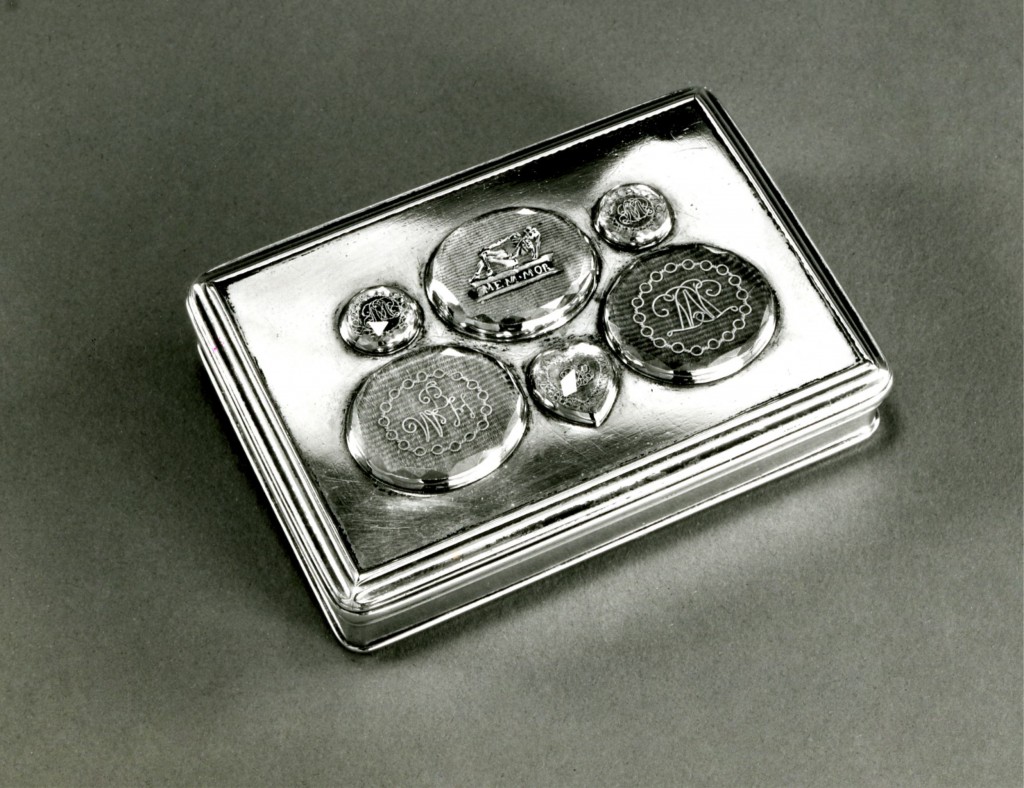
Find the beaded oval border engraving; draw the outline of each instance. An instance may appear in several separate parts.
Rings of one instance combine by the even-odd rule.
[[[718,349],[723,343],[734,340],[737,332],[746,326],[746,317],[753,310],[749,304],[749,292],[742,286],[743,280],[722,263],[716,264],[706,260],[699,263],[687,258],[681,262],[670,262],[665,267],[650,274],[647,281],[640,284],[637,295],[630,301],[633,308],[633,321],[639,325],[641,335],[650,340],[658,349],[667,349],[673,353],[700,356],[706,351]],[[654,328],[647,324],[647,317],[641,310],[646,304],[657,318],[671,316],[671,308],[667,306],[658,307],[658,303],[663,299],[670,301],[679,309],[680,291],[686,291],[685,296],[690,305],[690,310],[680,313],[681,327],[668,334],[686,331],[705,323],[719,319],[726,312],[735,311],[739,316],[716,338],[710,339],[703,344],[687,345],[682,342],[670,342],[665,337],[655,336]],[[662,282],[665,276],[680,270],[693,271],[699,268],[706,273],[715,272],[733,286],[735,293],[741,304],[720,309],[707,300],[721,294],[721,283],[710,281],[719,288],[712,292],[702,292],[708,280],[689,280],[655,296],[648,305],[644,300],[644,296],[653,293],[655,284]]]
[[[405,378],[399,386],[390,390],[387,398],[379,406],[380,416],[376,421],[385,431],[386,439],[395,443],[400,451],[410,452],[418,457],[423,457],[429,452],[437,456],[458,451],[490,426],[488,416],[494,411],[488,401],[489,395],[476,380],[470,379],[457,370],[446,372],[440,368],[428,373],[420,370],[411,378]],[[426,406],[415,415],[404,417],[396,428],[388,414],[393,410],[395,400],[405,391],[410,391],[418,384],[425,384],[415,396],[419,403]],[[444,439],[446,428],[461,427],[463,417],[477,418],[474,428],[464,432],[459,440],[434,443],[428,448],[422,444],[433,436]],[[450,396],[442,392],[436,381],[445,378],[464,383],[467,391],[475,393],[478,402],[475,410],[464,394]],[[416,446],[402,434],[412,437],[420,434],[421,444]]]

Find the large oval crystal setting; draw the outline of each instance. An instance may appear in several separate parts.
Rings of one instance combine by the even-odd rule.
[[[735,373],[751,362],[767,346],[775,330],[777,307],[773,291],[757,268],[731,252],[694,244],[665,249],[638,259],[618,277],[609,290],[602,309],[602,327],[611,348],[628,367],[651,378],[685,385],[711,382]]]
[[[376,370],[362,384],[349,407],[346,432],[348,448],[359,466],[376,479],[397,488],[421,492],[439,492],[461,487],[477,480],[497,469],[517,447],[526,429],[527,407],[521,388],[504,365],[485,353],[452,347],[435,347],[408,354]]]
[[[529,208],[510,208],[483,215],[460,226],[445,238],[435,251],[427,267],[425,280],[428,298],[441,319],[457,331],[487,340],[510,341],[530,338],[551,330],[565,323],[581,310],[594,291],[598,276],[598,259],[590,240],[572,223],[552,212]]]

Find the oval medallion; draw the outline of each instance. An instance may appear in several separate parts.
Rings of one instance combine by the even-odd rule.
[[[776,298],[760,271],[751,264],[728,252],[696,244],[664,249],[641,258],[620,274],[609,290],[602,309],[602,325],[611,348],[632,369],[651,378],[681,384],[707,383],[731,375],[747,365],[766,347],[776,329]]]
[[[458,488],[479,479],[497,469],[516,448],[526,430],[527,404],[518,384],[504,365],[484,353],[452,347],[435,347],[417,351],[390,363],[369,375],[355,395],[348,412],[346,439],[351,455],[367,473],[385,483],[410,491],[437,492]]]
[[[510,341],[534,337],[564,324],[583,308],[595,289],[598,275],[597,255],[590,242],[574,224],[551,212],[528,208],[511,208],[483,215],[458,227],[439,245],[428,264],[425,279],[428,298],[441,319],[457,331],[487,340]]]

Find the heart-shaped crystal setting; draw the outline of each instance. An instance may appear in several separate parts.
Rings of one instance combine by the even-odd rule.
[[[607,419],[614,405],[618,392],[618,377],[615,365],[606,351],[588,341],[571,341],[563,346],[544,350],[532,359],[527,371],[529,388],[534,399],[549,413],[568,422],[590,427],[598,427]]]

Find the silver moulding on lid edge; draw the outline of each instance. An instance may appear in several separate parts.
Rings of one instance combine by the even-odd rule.
[[[690,90],[663,98],[317,228],[213,270],[196,282],[187,301],[203,363],[324,613],[342,644],[358,652],[379,648],[558,570],[861,441],[877,424],[876,409],[891,386],[891,376],[873,340],[789,209],[718,102],[704,90]],[[496,357],[524,387],[529,360],[574,338],[602,344],[601,313],[614,282],[642,256],[694,244],[725,250],[757,268],[774,295],[774,325],[767,343],[742,365],[717,380],[686,385],[657,379],[620,362],[617,399],[598,426],[576,425],[526,401],[532,412],[517,447],[485,475],[455,490],[427,493],[400,490],[361,469],[344,440],[347,415],[361,384],[386,365],[433,348],[452,346]],[[474,218],[523,206],[562,218],[580,231],[594,251],[595,275],[584,300],[535,333],[495,337],[463,330],[429,296],[426,272],[431,256],[451,233]],[[413,346],[382,358],[350,351],[338,332],[339,308],[359,291],[384,284],[398,288],[423,305],[423,329]],[[671,204],[676,221],[652,252],[608,244],[592,227],[592,212],[602,195],[625,183],[647,184]],[[470,252],[500,279],[504,263],[514,279],[521,264],[541,263],[561,270],[560,250],[547,250],[543,227],[538,244],[528,221],[486,239]],[[502,306],[557,279],[550,273],[507,294],[471,298],[475,267],[461,297],[497,315]],[[711,298],[712,305],[670,330],[708,323],[726,308]]]

